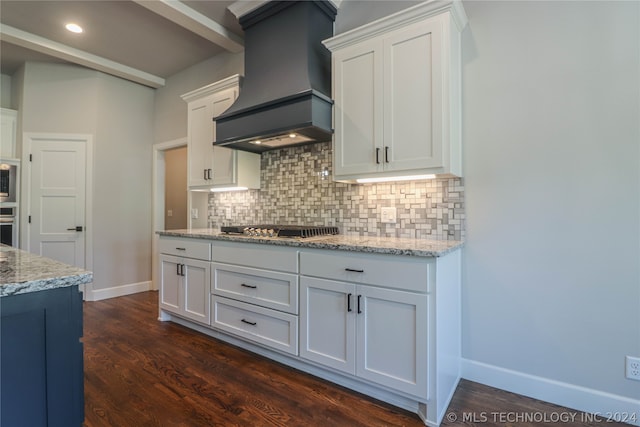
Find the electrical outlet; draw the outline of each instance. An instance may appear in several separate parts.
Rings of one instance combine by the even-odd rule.
[[[397,221],[397,211],[395,207],[382,207],[381,210],[381,222],[384,223],[396,223]]]
[[[167,216],[170,217],[174,216],[173,215],[173,211],[172,210],[168,210],[167,212]]]
[[[198,219],[198,209],[196,208],[192,208],[191,211],[191,218],[194,219]]]
[[[640,358],[630,356],[626,356],[626,378],[640,381]]]

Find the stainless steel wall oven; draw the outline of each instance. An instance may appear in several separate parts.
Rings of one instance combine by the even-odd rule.
[[[15,208],[0,208],[0,243],[11,246],[17,246],[17,230],[15,222],[16,214],[15,216],[16,210]]]
[[[16,203],[16,194],[17,172],[17,167],[18,166],[4,163],[0,163],[0,202],[5,203]]]

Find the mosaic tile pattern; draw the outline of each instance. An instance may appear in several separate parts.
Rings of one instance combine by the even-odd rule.
[[[279,224],[288,225],[301,224],[338,226],[343,234],[390,237],[423,238],[442,240],[464,240],[464,187],[462,178],[440,178],[426,181],[368,184],[350,184],[331,181],[331,176],[323,178],[323,171],[332,172],[332,153],[331,142],[327,142],[266,152],[261,155],[261,189],[241,192],[212,193],[209,198],[208,222],[210,227],[218,229],[221,225],[242,224]],[[397,210],[397,224],[380,224],[381,207],[395,206]]]

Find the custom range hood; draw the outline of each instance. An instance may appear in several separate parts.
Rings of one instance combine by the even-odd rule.
[[[336,7],[329,1],[271,1],[240,18],[240,23],[245,32],[245,75],[238,99],[228,110],[216,118],[216,145],[258,153],[287,146],[329,141],[332,135],[331,64],[330,52],[320,42],[333,36],[333,23],[336,13]]]

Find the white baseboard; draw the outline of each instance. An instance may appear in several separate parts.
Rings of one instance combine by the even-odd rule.
[[[148,291],[152,289],[152,281],[146,281],[144,282],[134,283],[102,289],[86,289],[87,293],[85,297],[87,301],[97,301],[117,297]]]
[[[640,426],[640,400],[630,398],[544,378],[466,359],[461,359],[462,377],[468,380],[562,406],[587,413],[599,415],[604,418],[621,417],[613,420],[625,422],[631,425]]]

